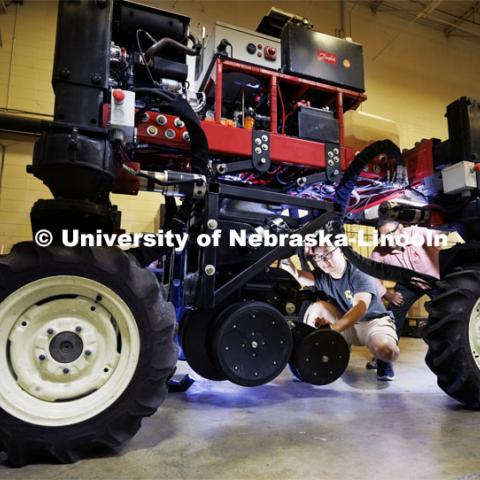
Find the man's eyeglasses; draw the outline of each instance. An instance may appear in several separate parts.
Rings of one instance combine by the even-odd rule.
[[[324,262],[326,261],[330,261],[333,257],[334,252],[340,247],[335,247],[335,248],[328,252],[320,255],[313,255],[314,260],[318,263]]]

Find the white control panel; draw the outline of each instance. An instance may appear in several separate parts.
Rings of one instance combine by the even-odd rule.
[[[476,171],[474,169],[475,164],[473,162],[463,161],[442,169],[442,180],[444,193],[449,194],[453,194],[478,188]]]
[[[231,59],[278,71],[281,67],[281,44],[278,38],[272,37],[253,31],[218,21],[217,21],[213,29],[208,38],[204,54],[204,58],[197,60],[203,62],[196,65],[196,74],[195,78],[198,83],[197,88],[205,83],[212,66],[212,61],[217,48],[224,39],[230,43],[225,48],[225,56]]]
[[[135,124],[135,93],[130,91],[115,89],[111,93],[111,101],[110,126],[117,131],[115,136],[126,142],[130,142],[134,140]],[[118,135],[123,133],[123,138]]]

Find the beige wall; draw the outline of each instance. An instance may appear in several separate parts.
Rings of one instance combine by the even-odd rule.
[[[409,147],[422,137],[446,138],[445,106],[461,94],[480,98],[480,87],[477,76],[480,53],[477,42],[452,38],[447,39],[439,33],[385,14],[374,15],[365,7],[353,2],[347,2],[346,34],[364,45],[366,83],[369,100],[361,107],[363,111],[393,119],[399,124],[402,147]],[[56,1],[28,1],[22,6],[10,5],[6,14],[0,16],[3,45],[0,49],[0,110],[33,112],[40,115],[51,115],[53,108],[53,95],[50,83],[56,27]],[[339,3],[330,1],[273,2],[269,1],[144,1],[142,2],[191,16],[192,30],[198,34],[204,24],[209,31],[216,19],[254,29],[273,3],[280,8],[308,17],[318,30],[332,35],[339,26]],[[14,142],[0,138],[0,144],[6,145],[6,163],[0,191],[0,243],[7,247],[13,242],[30,236],[28,213],[31,205],[39,196],[46,198],[49,194],[40,182],[24,173],[24,168],[31,160],[32,142]],[[161,198],[153,194],[144,194],[139,197],[114,196],[114,200],[124,213],[124,228],[131,231],[153,230],[153,223]]]
[[[51,82],[56,26],[57,1],[27,1],[23,6],[10,5],[6,15],[0,15],[0,29],[2,34],[3,46],[0,50],[0,112],[5,111],[14,113],[27,112],[42,118],[53,113],[54,97]],[[51,198],[49,191],[41,182],[25,172],[26,165],[32,162],[33,140],[12,139],[0,136],[0,145],[5,146],[5,167],[0,185],[0,247],[8,250],[13,243],[31,238],[29,215],[30,208],[38,198]],[[136,197],[112,194],[112,202],[117,205],[123,213],[122,227],[130,232],[154,231],[154,219],[163,197],[154,193],[142,192]]]

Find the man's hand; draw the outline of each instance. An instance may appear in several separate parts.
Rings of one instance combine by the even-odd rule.
[[[291,274],[292,276],[296,277],[297,275],[296,267],[295,266],[290,258],[284,258],[286,259],[281,259],[279,262],[279,267],[284,270]]]
[[[400,306],[404,304],[404,300],[403,296],[401,292],[394,291],[390,296],[390,300],[389,298],[390,303],[391,303],[396,306]]]
[[[312,303],[308,308],[305,313],[304,322],[312,327],[317,328],[323,325],[329,325],[332,323],[323,317],[324,312],[323,308],[315,303]]]
[[[316,317],[314,326],[318,328],[322,326],[328,325],[332,325],[332,323],[323,317]]]

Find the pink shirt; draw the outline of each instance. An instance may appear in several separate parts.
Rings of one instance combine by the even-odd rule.
[[[377,246],[373,251],[371,255],[371,259],[388,265],[398,266],[439,278],[439,251],[442,247],[424,246],[420,247],[412,244],[411,240],[414,235],[419,235],[429,241],[437,232],[423,227],[412,226],[404,228],[403,232],[408,244],[404,247],[387,247]],[[379,294],[383,297],[387,289],[379,282]],[[417,286],[423,289],[428,288],[420,282]]]

